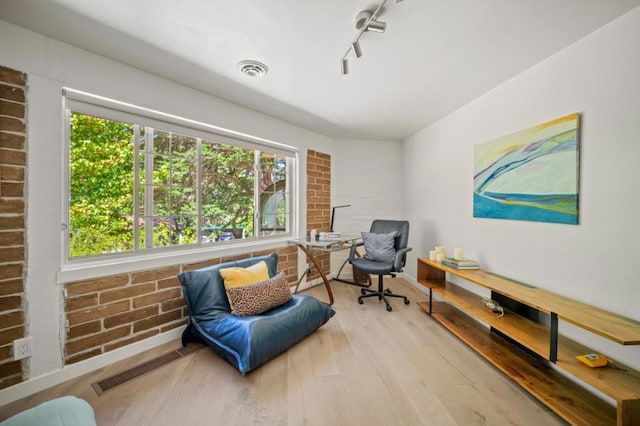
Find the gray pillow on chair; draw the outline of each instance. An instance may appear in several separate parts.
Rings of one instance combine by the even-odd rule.
[[[391,263],[395,262],[396,255],[395,244],[395,238],[398,232],[394,232],[386,234],[379,234],[368,232],[361,232],[366,253],[364,257],[379,262]]]

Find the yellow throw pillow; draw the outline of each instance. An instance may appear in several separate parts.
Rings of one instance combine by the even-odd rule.
[[[233,267],[221,269],[219,271],[223,279],[225,290],[232,288],[245,286],[268,280],[269,276],[268,268],[266,262],[262,261],[246,268],[238,267]],[[230,299],[229,302],[233,313],[235,311]]]

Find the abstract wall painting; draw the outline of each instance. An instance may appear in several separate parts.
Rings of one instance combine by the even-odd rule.
[[[574,113],[510,135],[476,145],[474,151],[474,217],[483,218],[493,218],[571,224],[578,224],[579,213],[578,192],[579,160],[579,114]]]

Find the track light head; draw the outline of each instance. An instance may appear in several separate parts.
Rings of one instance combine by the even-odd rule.
[[[370,31],[382,33],[385,32],[386,28],[386,23],[381,21],[373,20],[371,20],[367,26],[366,31]]]
[[[356,58],[360,58],[362,55],[362,50],[358,40],[357,40],[352,43],[352,50],[353,50],[356,57]]]
[[[345,58],[343,58],[341,62],[341,67],[342,73],[343,75],[347,75],[349,71],[348,66],[348,60]]]

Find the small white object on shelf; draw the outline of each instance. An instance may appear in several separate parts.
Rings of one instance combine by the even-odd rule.
[[[456,259],[460,259],[458,260],[464,259],[464,254],[462,249],[460,248],[454,248],[453,257]]]
[[[436,260],[436,251],[434,250],[430,250],[429,253],[429,260],[434,261]]]

